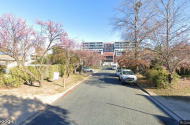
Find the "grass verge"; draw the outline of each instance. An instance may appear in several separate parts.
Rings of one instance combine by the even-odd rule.
[[[157,89],[154,84],[148,81],[145,77],[140,74],[137,75],[138,79],[138,84],[143,88],[148,91],[155,93],[156,93],[156,94],[168,99],[172,99],[184,101],[186,102],[190,102],[190,79],[188,79],[184,80],[183,78],[181,79],[180,80],[177,84],[172,84],[171,87],[170,87],[166,89]]]
[[[34,83],[34,86],[22,85],[22,86],[18,88],[2,89],[1,88],[0,94],[19,95],[17,96],[28,95],[32,95],[30,96],[36,95],[40,95],[44,96],[53,95],[59,93],[61,93],[65,91],[69,88],[74,85],[80,81],[81,81],[87,77],[88,77],[87,75],[83,74],[81,75],[77,74],[73,74],[69,76],[71,77],[65,78],[61,78],[58,80],[48,81],[44,81],[43,86],[44,87],[38,87],[39,85],[38,83]],[[63,82],[64,80],[62,79],[65,79],[65,87],[64,89]]]

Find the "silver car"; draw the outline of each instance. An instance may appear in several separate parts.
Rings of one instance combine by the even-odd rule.
[[[113,65],[112,68],[112,70],[116,70],[117,68],[117,66]]]
[[[136,85],[137,83],[137,78],[133,72],[131,70],[127,69],[123,69],[124,70],[121,70],[119,77],[120,82],[121,80],[121,84],[128,83]]]
[[[86,72],[94,72],[94,70],[89,68],[90,67],[83,67],[83,71]]]

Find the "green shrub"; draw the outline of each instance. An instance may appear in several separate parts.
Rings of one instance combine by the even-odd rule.
[[[4,80],[3,82],[4,74],[2,73],[0,73],[0,87],[3,87],[4,85]]]
[[[4,84],[5,86],[14,87],[18,87],[22,85],[24,81],[22,78],[15,75],[11,75],[10,74],[6,75],[6,76],[4,80]]]
[[[154,78],[158,71],[159,70],[153,69],[148,70],[145,74],[146,78],[150,81],[153,82],[153,78]]]
[[[4,73],[6,68],[6,66],[0,65],[0,73]]]
[[[70,70],[71,73],[74,69],[73,65],[70,64],[69,66]]]
[[[34,82],[35,80],[32,76],[25,72],[20,71],[18,67],[13,67],[15,68],[11,68],[9,74],[5,74],[0,72],[0,87],[7,86],[14,87],[18,87],[26,82]],[[46,65],[48,66],[44,66],[40,67],[43,69],[41,69],[44,76],[44,79],[52,79],[54,74],[54,72],[60,72],[60,76],[63,76],[65,72],[65,66],[63,65]],[[40,73],[39,73],[37,68],[39,68],[34,66],[29,66],[28,69],[38,78],[40,78]],[[22,68],[23,70],[25,69],[23,68]]]
[[[52,79],[53,78],[54,72],[59,72],[59,66],[57,65],[49,65],[49,77],[47,78]]]
[[[6,76],[4,83],[6,86],[17,87],[18,87],[24,83],[25,81],[26,83],[26,80],[32,79],[32,77],[26,73],[24,73],[17,68],[19,67],[15,67],[10,69],[10,73]]]
[[[20,71],[18,67],[13,67],[15,68],[10,69],[10,72],[12,76],[20,77],[21,78],[26,81],[29,80],[27,81],[31,80],[29,81],[34,81],[34,78],[26,72],[24,72]],[[30,71],[31,72],[38,78],[40,78],[39,73],[37,69],[37,67],[30,66],[28,67],[27,67]],[[25,69],[23,68],[22,68],[23,70]]]
[[[145,74],[146,77],[148,81],[153,82],[156,86],[158,88],[167,88],[171,85],[168,83],[168,80],[169,72],[161,67],[155,67],[155,68],[147,70]],[[176,83],[178,82],[180,77],[177,73],[173,73],[172,78],[172,80],[173,78],[172,83]]]
[[[181,77],[181,75],[180,77],[177,73],[173,73],[172,76],[173,79],[172,82],[173,83],[175,84],[178,83]]]
[[[168,73],[169,75],[168,71],[164,70],[157,70],[156,74],[155,75],[152,79],[152,82],[155,83],[157,88],[168,88],[169,87],[168,80]]]
[[[44,79],[48,79],[49,77],[49,66],[44,66],[43,65],[42,70],[44,77]]]
[[[63,77],[65,73],[66,67],[65,65],[60,64],[58,65],[60,76]]]

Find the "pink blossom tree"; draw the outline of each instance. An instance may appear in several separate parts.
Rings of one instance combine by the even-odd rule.
[[[34,49],[35,47],[33,46],[37,44],[35,44],[35,39],[34,39],[36,34],[32,27],[27,25],[26,21],[11,14],[5,14],[0,17],[0,51],[14,58],[18,65],[19,70],[20,70],[27,73],[33,77],[35,79],[40,82],[40,81],[37,76],[35,76],[25,65],[25,61],[26,63],[27,56],[29,56]],[[30,81],[25,81],[28,82]]]
[[[72,72],[70,69],[69,64],[72,62],[70,61],[75,61],[70,59],[72,58],[73,60],[74,55],[75,57],[74,50],[76,46],[76,42],[72,39],[71,40],[68,36],[64,39],[63,39],[59,45],[64,48],[66,53],[65,52],[66,56],[66,67],[67,77],[69,77],[71,72]]]
[[[42,71],[42,64],[45,56],[49,50],[51,50],[54,45],[59,44],[66,41],[68,36],[66,32],[64,31],[63,26],[61,23],[56,23],[52,21],[42,22],[44,21],[37,21],[37,24],[41,26],[41,30],[40,32],[36,32],[34,31],[32,26],[28,26],[26,22],[27,21],[10,14],[4,14],[0,19],[0,51],[14,58],[16,61],[20,70],[27,73],[31,76],[37,81],[38,81],[41,88],[43,81],[44,77]],[[40,64],[37,68],[40,75],[40,77],[37,76],[32,73],[25,64],[27,56],[28,56],[35,50],[36,50],[41,53],[42,60],[41,60]]]
[[[83,50],[84,52],[83,51],[84,55],[83,53],[83,59],[84,65],[88,66],[97,67],[100,65],[100,61],[104,58],[103,57],[100,53],[88,50]]]
[[[42,53],[42,57],[41,55],[42,61],[41,59],[40,65],[38,69],[38,70],[40,74],[40,87],[42,83],[44,78],[43,75],[42,71],[41,69],[44,58],[48,51],[52,50],[54,46],[61,45],[65,45],[66,48],[69,47],[70,41],[68,41],[68,35],[65,31],[62,24],[60,23],[56,23],[50,20],[51,21],[46,21],[44,22],[40,20],[39,19],[36,23],[41,27],[41,31],[38,36],[42,36],[43,38],[42,40],[41,37],[36,37],[39,39],[36,39],[36,43],[41,44],[41,41],[45,43],[46,43],[47,48],[46,46],[43,52]]]

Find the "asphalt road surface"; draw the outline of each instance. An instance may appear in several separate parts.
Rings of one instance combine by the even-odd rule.
[[[118,79],[115,75],[115,71],[113,70],[104,69],[99,72],[92,75],[93,76],[73,91],[67,95],[59,99],[54,105],[50,106],[42,113],[30,122],[28,125],[178,125],[178,122],[171,117],[163,111],[155,104],[145,96],[141,90],[137,86],[125,85],[121,85]]]

